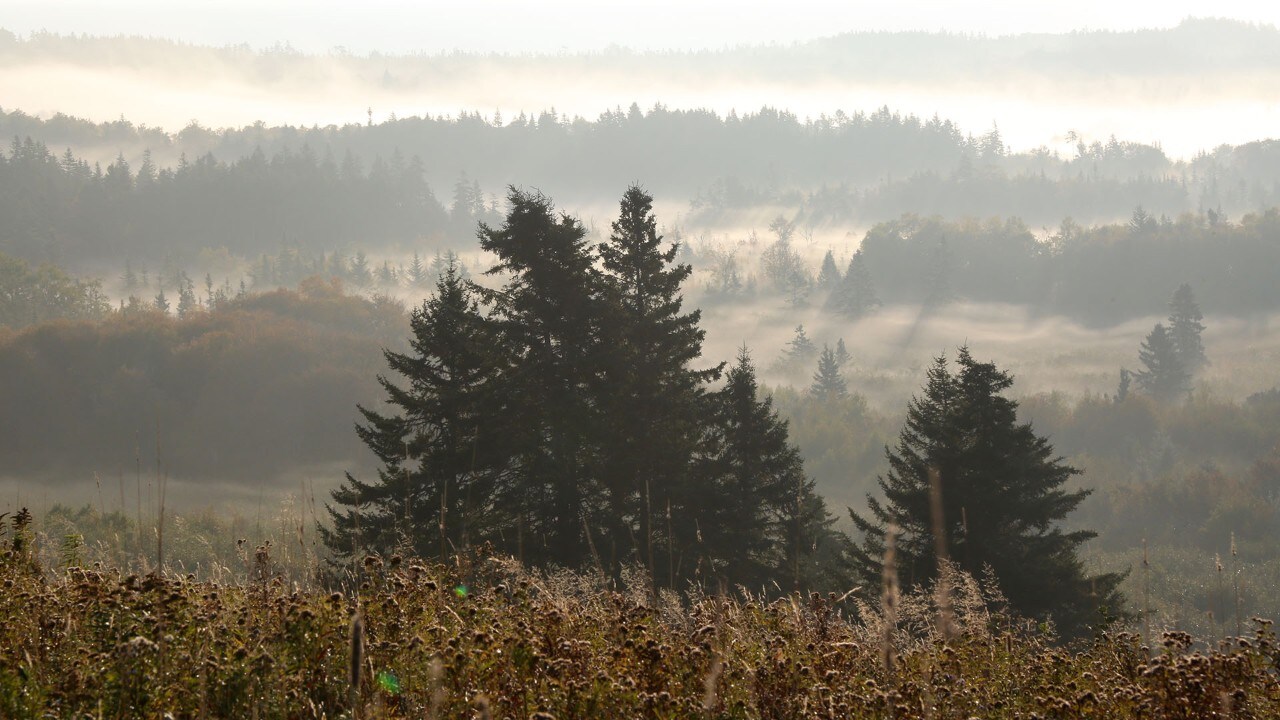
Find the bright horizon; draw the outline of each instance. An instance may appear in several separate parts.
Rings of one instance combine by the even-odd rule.
[[[1189,17],[1215,17],[1271,25],[1280,24],[1280,5],[1234,0],[1211,3],[1177,0],[1156,4],[1120,4],[1098,0],[1054,4],[999,0],[993,2],[918,0],[891,5],[863,0],[839,4],[810,0],[798,0],[785,4],[747,4],[725,0],[682,1],[658,0],[641,5],[617,5],[577,0],[552,0],[536,3],[496,0],[451,4],[373,0],[357,5],[326,0],[226,0],[134,0],[105,3],[92,0],[12,0],[0,14],[0,27],[23,36],[42,31],[65,34],[150,36],[201,45],[221,46],[246,44],[259,49],[285,45],[306,53],[325,53],[340,47],[353,53],[522,52],[543,53],[578,52],[617,47],[645,50],[716,49],[739,45],[795,43],[848,32],[942,31],[993,36],[1027,33],[1061,33],[1082,30],[1126,30],[1173,27]]]

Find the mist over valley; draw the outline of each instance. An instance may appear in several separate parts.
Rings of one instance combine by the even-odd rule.
[[[58,698],[107,697],[119,718],[159,711],[216,716],[489,716],[595,716],[822,717],[885,713],[897,697],[930,717],[968,690],[916,690],[940,677],[1038,672],[1059,660],[1124,669],[1132,687],[1105,691],[1091,671],[1073,679],[1067,704],[1134,718],[1183,691],[1155,695],[1154,679],[1222,662],[1213,711],[1265,717],[1276,703],[1249,673],[1275,643],[1265,622],[1246,642],[1249,618],[1280,615],[1280,137],[1280,33],[1266,15],[1131,18],[1070,26],[1060,11],[920,20],[866,8],[863,24],[797,9],[786,23],[748,12],[708,29],[716,3],[676,12],[668,38],[638,19],[629,45],[594,11],[565,2],[548,5],[547,17],[580,17],[538,38],[506,36],[527,8],[481,22],[462,10],[442,10],[417,45],[404,34],[424,17],[406,9],[395,32],[349,16],[348,45],[327,44],[335,31],[300,21],[291,40],[223,25],[250,11],[235,2],[199,31],[168,31],[176,11],[131,7],[39,28],[40,8],[23,3],[0,44],[0,398],[0,579],[53,609],[72,597],[120,609],[120,636],[90,637],[75,621],[39,622],[19,599],[0,604],[32,628],[65,627],[66,658],[33,660],[24,635],[0,642],[0,716],[34,717]],[[196,604],[211,624],[238,602],[241,620],[302,670],[192,638]],[[169,651],[207,656],[199,690],[170,678],[147,696],[128,678],[160,677]],[[32,666],[112,656],[109,689],[84,670],[36,674]],[[1012,695],[953,707],[1047,712],[1056,700]],[[289,672],[297,693],[272,699],[250,680]],[[598,651],[596,680],[557,682]],[[262,17],[291,17],[299,8],[279,0]],[[153,10],[156,29],[118,25]],[[164,616],[169,636],[130,618]],[[549,638],[531,650],[531,627]]]

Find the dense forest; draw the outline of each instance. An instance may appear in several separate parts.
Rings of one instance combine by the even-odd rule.
[[[0,210],[8,220],[0,231],[0,253],[37,262],[67,262],[109,267],[126,279],[121,293],[133,293],[141,267],[180,269],[203,265],[253,266],[248,279],[261,289],[293,284],[310,274],[337,275],[359,286],[427,285],[420,267],[403,268],[408,249],[459,246],[477,222],[501,217],[497,198],[484,192],[477,181],[459,178],[447,209],[424,182],[422,161],[393,154],[389,163],[376,158],[368,172],[349,154],[340,165],[306,150],[266,157],[260,150],[229,165],[208,156],[161,170],[146,157],[136,172],[122,156],[102,170],[68,152],[58,157],[39,141],[15,140],[0,166]],[[1169,217],[1138,206],[1124,223],[1087,227],[1067,218],[1048,236],[1037,236],[1021,220],[954,220],[910,214],[871,227],[849,267],[879,289],[878,302],[934,304],[954,300],[1019,304],[1099,325],[1151,313],[1174,284],[1194,280],[1202,297],[1219,312],[1246,315],[1273,311],[1280,301],[1267,269],[1276,263],[1276,209],[1249,214],[1234,222],[1215,209]],[[798,304],[847,272],[821,278],[792,247],[807,221],[803,209],[790,220],[779,214],[772,245],[747,249],[762,260],[758,277],[723,248],[693,239],[685,245],[694,266],[712,273],[706,288],[719,298],[751,296],[755,290],[777,291]],[[363,250],[379,246],[401,259],[380,268]],[[1135,279],[1129,269],[1137,262],[1152,270]],[[856,316],[866,308],[844,305],[835,309]],[[167,280],[171,292],[181,292],[182,281]]]
[[[1186,160],[1172,160],[1158,147],[1119,140],[1077,140],[1064,154],[1044,148],[1010,153],[997,127],[972,136],[950,120],[901,114],[887,108],[802,119],[794,113],[768,107],[744,114],[632,106],[603,112],[596,118],[568,117],[551,110],[506,119],[474,113],[399,118],[365,125],[310,127],[256,125],[215,131],[195,124],[172,134],[121,120],[97,124],[59,114],[44,120],[13,110],[0,114],[0,137],[30,138],[60,152],[63,147],[108,166],[118,155],[139,168],[147,151],[167,168],[209,156],[231,165],[261,153],[266,157],[307,155],[347,171],[417,157],[421,164],[410,182],[394,171],[387,180],[410,194],[421,179],[438,188],[450,188],[466,175],[493,191],[510,183],[527,183],[576,203],[604,203],[597,188],[621,186],[642,175],[654,193],[683,199],[705,220],[733,220],[733,214],[762,204],[790,207],[812,222],[873,222],[905,212],[951,215],[1017,215],[1034,224],[1056,224],[1068,215],[1081,222],[1115,220],[1142,204],[1157,215],[1212,210],[1237,215],[1275,204],[1280,197],[1275,159],[1279,150],[1271,140],[1221,147]]]

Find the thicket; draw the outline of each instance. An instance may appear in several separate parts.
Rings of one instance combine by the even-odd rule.
[[[404,306],[395,301],[346,295],[336,283],[316,279],[298,291],[282,290],[233,298],[216,307],[175,318],[144,306],[111,313],[100,320],[63,320],[0,333],[0,406],[5,428],[0,440],[8,474],[54,479],[100,474],[110,486],[139,474],[249,482],[300,467],[351,460],[361,448],[350,432],[351,408],[376,393],[375,377],[380,363],[379,347],[399,347],[406,330]]]
[[[0,253],[0,328],[20,328],[56,319],[96,319],[106,315],[110,307],[98,281],[73,279],[58,267],[46,264],[33,268],[23,260]]]

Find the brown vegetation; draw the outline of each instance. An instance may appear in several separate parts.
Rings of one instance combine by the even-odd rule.
[[[618,585],[602,577],[564,572],[532,573],[510,560],[462,556],[449,566],[370,556],[346,574],[343,593],[287,583],[265,546],[254,553],[243,581],[225,584],[174,574],[135,575],[102,566],[69,567],[57,574],[43,573],[32,550],[29,515],[9,525],[1,562],[0,716],[184,717],[725,718],[1209,717],[1268,717],[1280,712],[1280,649],[1269,622],[1256,621],[1256,633],[1208,652],[1190,652],[1191,638],[1182,633],[1167,633],[1153,658],[1133,634],[1100,635],[1091,642],[1068,648],[1056,644],[1050,628],[1027,626],[1001,613],[999,592],[960,573],[952,581],[952,619],[943,637],[935,629],[939,601],[932,593],[914,592],[896,598],[890,626],[880,608],[857,600],[875,593],[789,595],[770,601],[742,591],[707,596],[695,587],[683,598],[664,590],[657,598],[639,573]]]

